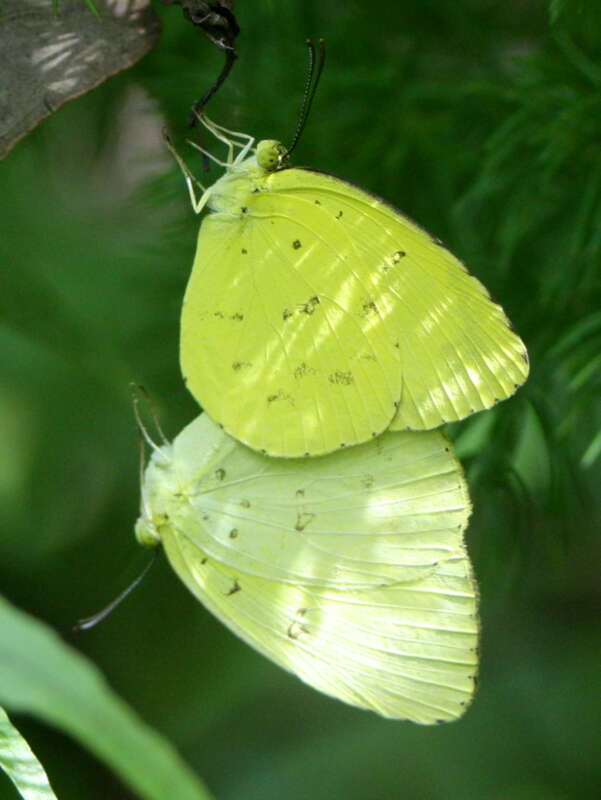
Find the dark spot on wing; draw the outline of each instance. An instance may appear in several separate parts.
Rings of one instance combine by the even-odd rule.
[[[229,533],[229,538],[233,538],[231,539],[237,538],[238,534],[239,533],[237,528],[232,528]]]
[[[217,312],[214,312],[214,316],[220,319],[224,319],[224,315],[223,312],[219,311],[215,311]]]
[[[362,304],[362,316],[366,316],[373,311],[377,311],[376,303],[372,300],[364,300]]]
[[[306,608],[299,608],[296,613],[296,617],[287,629],[288,636],[293,639],[298,639],[301,633],[310,633],[309,629],[302,619],[305,615],[307,610]]]
[[[247,361],[242,362],[238,361],[239,362],[233,362],[232,365],[232,370],[237,371],[244,367],[251,367],[253,363],[249,362],[245,362]]]
[[[238,582],[237,579],[235,579],[232,586],[228,592],[227,591],[227,596],[230,596],[240,591],[241,591],[241,587]]]
[[[292,639],[298,639],[302,633],[309,633],[309,628],[305,625],[302,624],[297,621],[293,621],[289,626],[287,630],[287,635]]]
[[[297,239],[292,242],[292,246],[294,249],[298,249],[301,248],[302,245],[300,240]]]
[[[241,321],[245,318],[243,314],[239,312],[235,312],[234,314],[230,316],[230,319],[236,321]]]
[[[242,248],[241,250],[241,254],[247,254],[247,252],[248,252],[246,248]]]
[[[316,374],[317,370],[315,368],[308,366],[304,361],[297,366],[293,374],[295,379],[299,379],[307,375],[312,374]]]
[[[297,516],[297,520],[295,525],[295,529],[301,533],[311,521],[316,514],[309,512],[298,512]]]
[[[315,204],[320,205],[321,205],[321,202],[317,199],[315,199],[314,202]]]
[[[244,215],[245,214],[248,212],[248,207],[244,206],[242,208],[241,206],[241,211]]]
[[[305,304],[301,304],[300,308],[301,312],[310,315],[314,313],[316,306],[320,304],[320,299],[316,296],[312,296]]]
[[[220,481],[224,479],[226,474],[225,470],[223,468],[219,468],[215,470],[215,478]]]
[[[288,309],[284,309],[282,315],[283,320],[285,320],[293,316],[293,312]]]
[[[406,255],[405,251],[401,250],[398,250],[393,253],[392,258],[393,263],[399,263],[400,260]]]
[[[296,496],[297,498],[304,497],[305,493],[305,490],[303,489],[298,489],[296,492]]]
[[[350,385],[354,383],[354,378],[353,374],[349,371],[345,372],[341,371],[336,371],[328,376],[328,379],[331,383],[339,385]]]
[[[335,216],[336,219],[341,219],[343,215],[343,211],[341,209]]]
[[[251,505],[249,500],[248,499],[244,499],[240,501],[240,506],[244,508],[249,508],[250,506]]]
[[[203,557],[200,562],[202,566],[203,565],[206,564],[208,560],[208,558],[207,557]]]
[[[283,400],[287,401],[290,405],[295,406],[295,398],[291,394],[287,393],[280,389],[277,393],[269,395],[266,399],[269,404],[279,400]]]

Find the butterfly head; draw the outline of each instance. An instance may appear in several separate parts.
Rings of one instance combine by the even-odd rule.
[[[257,164],[263,169],[268,172],[275,171],[286,166],[288,151],[286,147],[281,143],[275,140],[260,140],[257,145],[256,154]]]
[[[174,468],[172,450],[172,445],[165,444],[161,446],[156,445],[143,476],[141,491],[141,513],[135,525],[135,535],[138,543],[145,547],[156,547],[161,541],[161,529],[169,523],[168,507],[173,497],[177,497],[179,486],[178,477]]]

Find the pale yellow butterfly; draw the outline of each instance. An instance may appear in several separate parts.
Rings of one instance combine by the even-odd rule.
[[[427,724],[452,720],[461,715],[472,696],[476,672],[478,627],[476,589],[463,538],[471,508],[462,471],[442,433],[390,432],[366,444],[314,459],[274,459],[257,453],[229,437],[204,413],[183,430],[171,445],[156,446],[145,474],[142,495],[142,512],[136,526],[137,540],[146,545],[162,544],[172,566],[194,595],[227,626],[260,652],[317,689],[353,705],[390,717]]]
[[[196,199],[190,173],[186,177],[195,210],[210,209],[200,228],[196,256],[184,300],[181,323],[181,365],[186,384],[201,406],[234,437],[256,449],[277,456],[317,455],[368,440],[386,430],[428,430],[483,410],[510,396],[528,375],[528,358],[522,341],[512,330],[502,308],[492,301],[483,285],[438,241],[386,202],[341,179],[311,170],[286,167],[286,149],[271,139],[259,142],[221,127],[202,116],[205,126],[229,148],[224,175]]]

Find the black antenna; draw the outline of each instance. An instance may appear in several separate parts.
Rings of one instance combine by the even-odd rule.
[[[74,633],[90,629],[103,620],[138,586],[156,561],[159,550],[156,548],[153,553],[151,559],[137,578],[110,603],[103,609],[92,616],[77,621],[73,628]]]
[[[320,39],[318,43],[319,49],[317,63],[316,67],[315,47],[313,41],[308,39],[306,43],[309,49],[309,68],[305,85],[304,97],[295,134],[292,143],[286,152],[284,158],[288,157],[296,147],[306,124],[321,76],[325,62],[325,44],[323,39]]]

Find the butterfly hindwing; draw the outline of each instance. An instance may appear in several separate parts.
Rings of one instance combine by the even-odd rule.
[[[502,309],[491,300],[485,288],[441,243],[384,201],[338,178],[308,170],[290,169],[274,173],[268,179],[268,187],[279,196],[318,200],[325,216],[335,219],[348,240],[344,268],[374,276],[379,289],[375,300],[380,321],[400,354],[403,386],[398,410],[391,429],[430,429],[468,416],[512,395],[528,375],[528,359],[523,343],[512,330]]]

